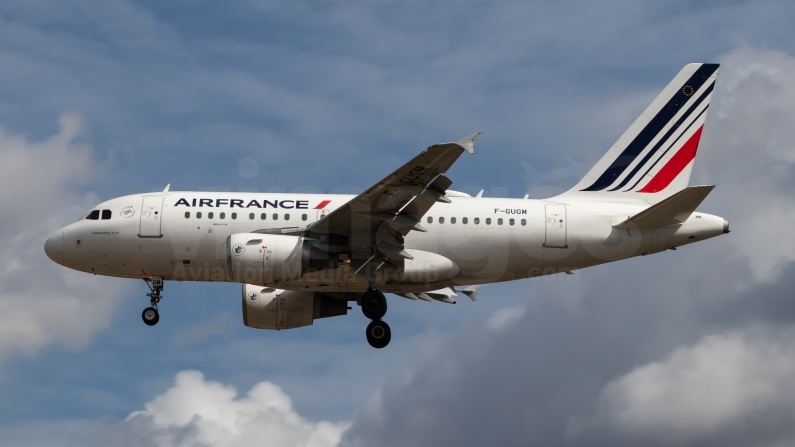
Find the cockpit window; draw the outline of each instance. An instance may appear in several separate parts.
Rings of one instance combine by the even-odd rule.
[[[102,220],[107,220],[111,219],[112,212],[110,211],[112,210],[102,210]]]
[[[99,220],[100,216],[100,210],[92,210],[81,219],[95,220]]]

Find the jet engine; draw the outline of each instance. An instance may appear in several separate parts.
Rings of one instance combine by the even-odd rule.
[[[252,233],[237,233],[229,236],[226,242],[229,279],[234,282],[264,284],[271,284],[301,279],[304,273],[330,268],[335,268],[340,261],[329,253],[312,246],[308,240],[299,236]]]
[[[243,284],[242,291],[243,322],[246,326],[261,329],[286,329],[304,326],[312,325],[314,319],[345,315],[348,309],[346,300],[334,298],[328,295],[318,292],[289,291],[248,284]]]

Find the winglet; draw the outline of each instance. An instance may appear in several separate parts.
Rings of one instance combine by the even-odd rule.
[[[162,192],[169,192],[170,188],[170,184],[167,184],[167,185]]]
[[[476,132],[468,136],[455,142],[457,144],[466,150],[470,154],[474,154],[474,140],[483,132]]]

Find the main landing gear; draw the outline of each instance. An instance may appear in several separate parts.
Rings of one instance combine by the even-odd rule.
[[[387,302],[383,293],[373,288],[369,289],[361,298],[361,305],[363,314],[373,321],[367,326],[366,333],[367,341],[373,347],[379,349],[386,347],[389,343],[391,339],[391,331],[389,325],[381,320],[386,313],[387,309]]]
[[[145,324],[149,326],[155,326],[159,321],[158,305],[162,297],[162,292],[164,285],[162,277],[156,277],[151,278],[151,286],[148,280],[144,280],[151,291],[146,296],[150,297],[150,307],[147,307],[142,313],[142,318]]]

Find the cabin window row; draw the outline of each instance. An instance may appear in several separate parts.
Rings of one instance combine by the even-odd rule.
[[[477,217],[472,219],[472,224],[478,225],[481,223],[481,219]],[[497,218],[496,221],[497,225],[504,225],[504,218]],[[508,221],[508,225],[512,226],[516,224],[516,220],[511,217]],[[461,220],[461,224],[468,224],[470,219],[464,216]],[[455,217],[450,217],[449,224],[457,224],[457,218]],[[426,218],[428,224],[434,224],[434,218],[430,216]],[[438,217],[438,224],[445,224],[445,217]],[[492,218],[485,218],[485,225],[492,225]],[[526,226],[527,222],[526,219],[520,219],[520,226]]]
[[[208,212],[206,215],[207,219],[215,219],[215,212]],[[261,213],[259,216],[261,220],[268,220],[268,213]],[[198,219],[202,219],[205,215],[201,212],[196,212],[194,216]],[[279,214],[274,212],[271,216],[271,220],[279,220]],[[221,212],[217,215],[222,220],[226,218],[226,212]],[[288,212],[283,215],[283,220],[290,220],[291,216]],[[249,220],[256,220],[256,214],[254,213],[249,213]],[[187,219],[191,217],[191,211],[186,211],[183,216]],[[308,218],[308,214],[301,214],[301,221],[306,221]],[[236,220],[238,217],[238,213],[233,212],[231,215],[231,219]]]

